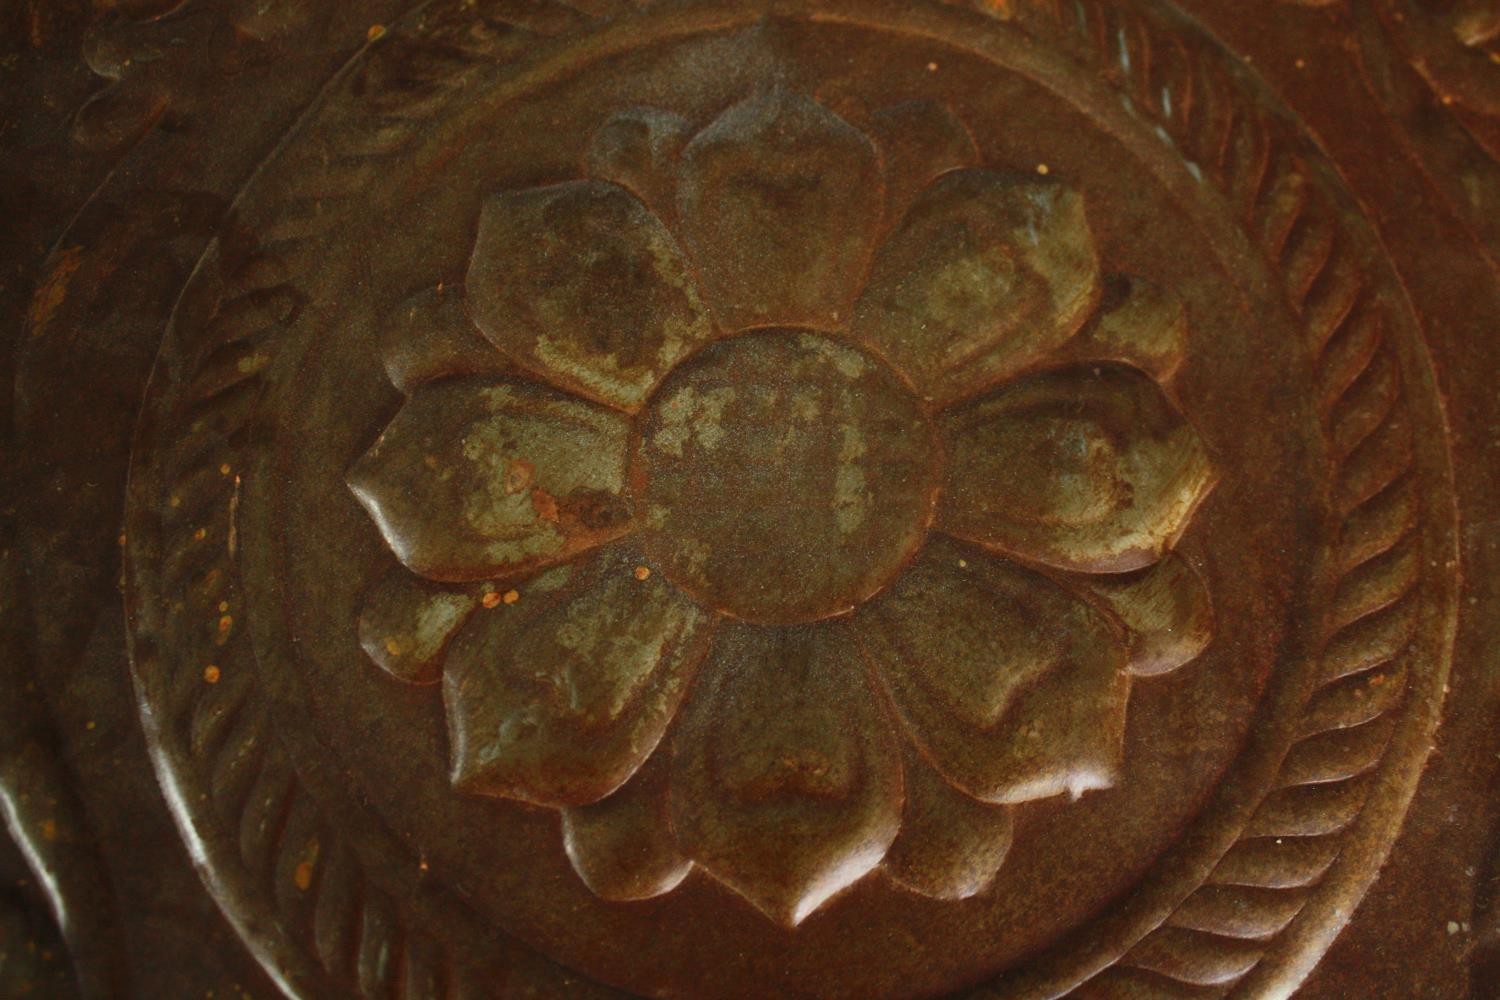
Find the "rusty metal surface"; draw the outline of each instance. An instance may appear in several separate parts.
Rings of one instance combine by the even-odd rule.
[[[0,801],[10,838],[0,856],[0,993],[37,996],[580,997],[1474,997],[1500,995],[1500,854],[1496,790],[1500,607],[1500,9],[1490,0],[676,0],[371,0],[16,0],[2,13],[4,417],[0,509]]]

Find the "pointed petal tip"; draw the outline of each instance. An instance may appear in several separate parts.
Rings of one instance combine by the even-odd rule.
[[[434,684],[441,679],[443,658],[450,641],[477,606],[478,599],[469,591],[442,587],[416,577],[404,568],[397,568],[388,573],[366,592],[357,624],[357,632],[361,646],[373,662],[397,680],[415,684]]]
[[[825,625],[806,628],[737,627],[722,633],[711,664],[704,669],[704,688],[694,694],[675,737],[670,804],[673,828],[685,852],[710,875],[778,924],[793,928],[876,867],[898,834],[902,796],[899,749],[890,725],[866,684],[862,661],[841,628]]]
[[[618,859],[615,864],[594,857],[581,842],[574,810],[563,810],[564,848],[574,872],[589,890],[604,901],[620,903],[640,902],[666,895],[677,889],[693,870],[693,862],[683,857],[648,857],[643,853],[635,858]]]
[[[579,878],[600,898],[615,902],[634,902],[662,896],[674,890],[689,874],[693,865],[678,847],[668,818],[667,795],[669,775],[668,755],[659,753],[650,758],[621,789],[594,803],[562,810],[562,827],[565,852]]]
[[[836,866],[826,869],[804,882],[776,886],[764,884],[735,884],[727,881],[710,870],[710,874],[768,919],[788,930],[794,930],[846,890],[850,888],[879,866],[888,846],[874,845],[865,853],[848,857]]]

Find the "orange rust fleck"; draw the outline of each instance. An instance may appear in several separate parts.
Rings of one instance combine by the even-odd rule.
[[[399,656],[402,651],[402,646],[396,637],[390,637],[383,643],[388,654],[392,656]]]
[[[493,609],[501,603],[501,595],[495,591],[488,591],[481,597],[481,604],[487,609]]]
[[[635,578],[640,581],[645,581],[651,576],[651,571],[649,567],[643,565],[637,567],[634,571]]]
[[[206,683],[211,684],[217,684],[221,678],[221,671],[219,667],[215,665],[208,665],[203,672],[203,678]]]
[[[182,502],[180,496],[173,495],[169,501],[169,506],[173,508],[180,507]]]
[[[503,596],[502,600],[507,605],[512,605],[518,602],[521,596],[518,590],[513,589],[506,592]]]
[[[218,624],[218,630],[222,633],[227,632],[233,627],[233,616],[225,614],[220,617]]]
[[[512,495],[520,493],[528,488],[534,480],[536,468],[534,464],[523,459],[518,459],[509,463],[502,480],[503,488],[507,494]]]
[[[367,40],[371,42],[377,41],[386,34],[386,28],[381,24],[377,23],[371,25],[367,32]]]
[[[56,841],[58,833],[55,821],[51,819],[46,819],[41,825],[41,833],[44,839],[48,841]]]
[[[127,542],[127,538],[126,534],[122,533],[117,537],[117,542],[120,547],[126,546]]]
[[[40,285],[32,301],[29,318],[33,336],[39,337],[44,335],[47,327],[58,309],[64,303],[72,278],[82,264],[83,247],[75,246],[59,252],[58,259]]]
[[[299,890],[304,892],[310,889],[312,883],[313,867],[309,861],[302,861],[296,866],[293,876],[294,883]]]
[[[206,529],[201,527],[194,532],[194,540],[201,541],[206,538],[207,533]]]
[[[226,476],[231,472],[231,466],[227,463],[220,464],[219,470],[220,474]]]
[[[538,516],[545,521],[556,522],[560,519],[557,501],[551,494],[540,488],[532,490],[531,496],[532,506]]]
[[[1050,173],[1050,166],[1045,163],[1039,163],[1036,168],[1036,172],[1040,175],[1045,176]]]
[[[227,612],[230,606],[228,601],[221,601],[218,605],[218,611],[221,613]]]

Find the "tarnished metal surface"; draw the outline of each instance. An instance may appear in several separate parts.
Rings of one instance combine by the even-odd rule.
[[[1487,0],[1230,3],[1219,0],[642,0],[317,3],[306,0],[32,0],[6,14],[8,414],[0,582],[6,718],[0,789],[10,835],[0,980],[8,994],[100,996],[1485,997],[1500,989],[1493,848],[1496,685],[1500,252],[1500,10]]]

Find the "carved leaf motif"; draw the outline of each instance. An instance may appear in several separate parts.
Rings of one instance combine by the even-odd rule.
[[[682,853],[671,830],[668,812],[669,754],[658,751],[624,787],[596,803],[563,809],[564,846],[575,870],[594,893],[607,900],[626,901],[645,899],[671,892],[690,872],[692,863]]]
[[[706,293],[722,326],[731,329],[763,325],[802,325],[824,330],[842,326],[882,215],[882,187],[878,154],[868,138],[832,112],[800,94],[781,92],[753,98],[732,107],[693,139],[683,153],[679,206],[686,241],[699,263]]]
[[[735,625],[722,631],[674,741],[670,815],[681,846],[695,861],[774,920],[793,926],[878,865],[899,829],[902,798],[901,754],[866,684],[857,648],[841,625],[826,625],[778,629]]]
[[[578,806],[596,802],[619,789],[653,752],[686,693],[713,632],[714,619],[658,577],[639,580],[633,570],[640,562],[631,552],[604,553],[565,584],[566,569],[553,572],[516,591],[517,599],[479,612],[454,642],[444,677],[444,696],[449,718],[453,782],[462,790],[555,806]]]
[[[396,678],[413,683],[436,683],[441,677],[443,657],[449,642],[479,603],[479,597],[465,590],[436,588],[400,568],[387,574],[366,596],[359,622],[360,643],[371,659]]]
[[[677,243],[658,218],[627,190],[602,181],[578,181],[551,187],[496,195],[485,202],[467,281],[470,311],[482,332],[504,353],[557,385],[627,410],[639,406],[662,374],[711,335],[711,327]]]
[[[916,754],[908,753],[905,774],[906,797],[901,832],[884,859],[883,868],[896,882],[923,895],[940,899],[966,899],[986,889],[1000,869],[1010,848],[1014,826],[1010,808],[982,803],[951,785]]]
[[[480,375],[498,379],[517,374],[516,367],[483,338],[466,313],[463,286],[438,286],[419,293],[399,304],[387,318],[381,344],[387,374],[395,388],[410,395],[423,383],[454,376]]]
[[[952,466],[939,524],[947,531],[1000,552],[1008,552],[1066,570],[1109,574],[1139,569],[1156,562],[1178,538],[1198,504],[1213,486],[1213,471],[1201,440],[1152,381],[1138,371],[1120,366],[1095,366],[1048,373],[1022,380],[944,415]]]
[[[628,425],[613,412],[552,391],[520,383],[467,379],[432,383],[419,388],[375,444],[349,472],[348,483],[378,525],[398,559],[415,572],[436,580],[463,582],[533,570],[568,559],[621,535],[631,524],[624,492]]]
[[[501,353],[486,352],[450,289],[424,292],[401,306],[385,346],[388,371],[412,398],[348,478],[403,563],[440,582],[535,577],[508,590],[447,591],[395,582],[373,591],[361,625],[367,650],[394,675],[422,683],[442,675],[457,788],[561,809],[566,850],[578,874],[601,898],[635,901],[671,891],[695,863],[773,919],[793,927],[879,864],[901,885],[934,898],[965,899],[988,886],[1009,850],[1013,803],[1111,786],[1120,772],[1130,674],[1166,673],[1202,652],[1212,624],[1203,581],[1169,551],[1213,480],[1203,445],[1155,381],[1171,379],[1186,352],[1186,313],[1173,295],[1136,278],[1102,279],[1081,195],[1059,185],[977,169],[973,137],[943,108],[921,101],[874,114],[869,137],[808,98],[776,92],[736,104],[692,138],[684,119],[647,108],[615,115],[593,138],[583,162],[599,178],[497,195],[485,202],[464,296],[468,317]],[[552,383],[548,388],[515,380],[512,363]],[[856,302],[858,276],[874,252],[869,288]],[[884,248],[873,235],[895,222]]]
[[[1186,312],[1182,303],[1168,291],[1142,279],[1129,276],[1112,275],[1106,279],[1104,296],[1098,315],[1062,353],[1060,360],[1084,362],[1122,362],[1138,368],[1162,384],[1171,380],[1186,357],[1188,328]]]
[[[993,803],[1011,803],[1111,786],[1118,774],[1129,685],[1121,637],[1098,611],[1039,574],[948,541],[934,541],[910,572],[856,615],[855,631],[912,740],[945,777],[974,798]]]
[[[1067,188],[982,170],[969,170],[946,174],[923,193],[876,256],[868,288],[857,306],[852,330],[908,374],[926,398],[948,402],[1016,374],[1071,338],[1095,307],[1099,293],[1098,263],[1081,196]]]
[[[1092,590],[1119,618],[1128,633],[1131,672],[1139,676],[1153,676],[1173,671],[1201,655],[1213,633],[1213,610],[1206,583],[1188,562],[1173,552],[1151,568],[1131,574],[1075,577],[1078,585]]]

